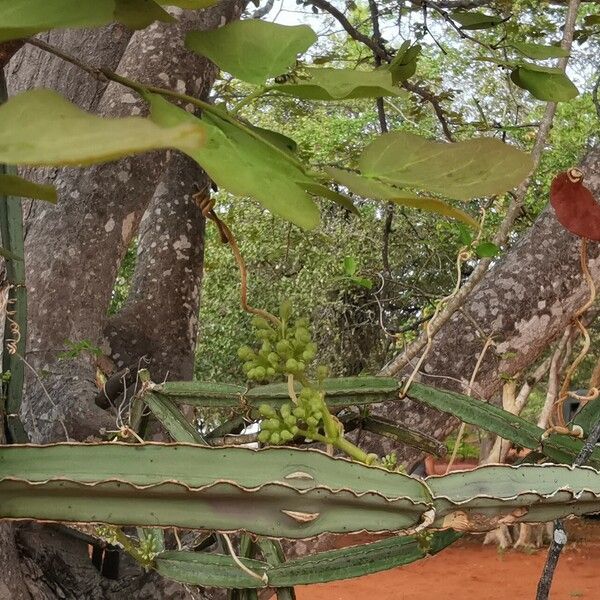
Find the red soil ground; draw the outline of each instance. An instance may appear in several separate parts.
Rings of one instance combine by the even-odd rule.
[[[411,565],[364,577],[321,585],[301,586],[296,588],[298,600],[459,600],[467,599],[486,600],[523,600],[534,599],[538,579],[546,557],[546,548],[529,553],[513,551],[498,552],[496,548],[482,545],[482,538],[473,536],[459,541],[437,555]],[[569,543],[561,558],[555,577],[550,600],[600,599],[600,522],[587,520],[575,522],[571,521],[569,527]]]

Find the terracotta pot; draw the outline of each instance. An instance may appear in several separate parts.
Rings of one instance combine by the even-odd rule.
[[[436,475],[442,475],[446,473],[449,461],[437,459],[430,455],[425,458],[425,469],[427,476]],[[479,463],[479,459],[456,459],[452,465],[449,471],[471,470],[477,467]]]

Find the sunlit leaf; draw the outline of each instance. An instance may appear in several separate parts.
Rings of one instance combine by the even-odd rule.
[[[322,100],[337,100],[359,98],[395,96],[399,96],[403,94],[402,90],[393,85],[392,74],[386,69],[366,71],[325,68],[304,68],[302,76],[297,77],[294,81],[269,87],[274,91],[303,99]]]
[[[545,101],[559,102],[571,100],[576,97],[579,93],[578,89],[566,75],[559,69],[540,67],[542,66],[525,63],[516,67],[511,73],[511,80],[518,86],[530,92],[535,98]]]
[[[304,186],[305,190],[314,195],[331,200],[354,214],[358,214],[358,211],[351,199],[346,196],[319,183],[307,182]]]
[[[390,201],[396,204],[435,213],[458,220],[474,228],[478,228],[478,222],[469,214],[439,199],[421,196],[410,191],[397,188],[372,178],[364,177],[355,173],[334,168],[327,168],[326,171],[337,181],[362,197],[374,199]]]
[[[155,20],[171,21],[172,17],[152,0],[97,0],[84,2],[80,0],[0,0],[0,13],[2,17],[0,24],[0,42],[31,36],[39,32],[59,28],[76,28],[101,27],[113,21],[118,21],[131,28],[144,28]]]
[[[480,138],[454,143],[439,143],[410,133],[398,131],[382,135],[367,147],[360,158],[359,165],[364,176],[378,178],[387,183],[442,194],[447,197],[463,200],[507,192],[526,178],[533,166],[531,155],[493,138]]]
[[[473,30],[484,29],[494,27],[503,21],[503,18],[493,15],[488,15],[478,12],[455,11],[451,13],[451,18],[460,24],[462,29],[469,30]]]
[[[478,257],[483,258],[492,258],[498,255],[501,251],[499,247],[495,244],[491,242],[482,242],[476,246],[475,251]]]
[[[205,141],[205,129],[202,123],[183,123],[174,127],[162,127],[148,119],[137,117],[130,117],[118,119],[99,117],[81,110],[52,90],[37,89],[17,95],[0,107],[0,163],[38,166],[87,165],[109,161],[128,155],[156,149],[171,148],[193,150],[201,147]]]
[[[314,228],[319,222],[319,211],[315,203],[303,187],[314,181],[305,175],[291,156],[268,145],[262,138],[253,136],[243,128],[209,113],[203,115],[202,121],[156,95],[147,95],[152,107],[151,118],[161,125],[168,125],[201,122],[206,130],[207,142],[204,147],[191,151],[183,150],[196,160],[217,184],[237,196],[254,198],[270,211],[306,229]]]
[[[155,21],[172,22],[176,20],[153,0],[115,0],[114,20],[122,24],[131,29],[143,29]]]
[[[57,194],[56,190],[52,185],[38,184],[27,180],[16,175],[6,174],[0,174],[0,195],[20,197],[44,200],[54,204],[57,200]]]
[[[569,51],[558,46],[534,44],[535,43],[519,42],[512,42],[511,45],[521,54],[532,59],[540,59],[540,60],[552,58],[566,57],[569,56]]]
[[[417,44],[411,46],[410,42],[407,41],[402,44],[393,60],[389,64],[388,69],[392,75],[392,83],[397,84],[402,82],[413,76],[416,71],[417,65],[417,59],[421,52],[421,46]]]
[[[297,55],[304,52],[318,39],[312,28],[305,25],[287,26],[255,19],[248,19],[231,23],[215,30],[190,32],[186,37],[186,48],[207,57],[224,70],[245,81],[256,84],[263,84],[268,78],[284,74],[296,61]]]
[[[297,151],[298,145],[293,139],[279,132],[249,124],[247,126],[263,138],[272,144],[287,152],[294,153]]]

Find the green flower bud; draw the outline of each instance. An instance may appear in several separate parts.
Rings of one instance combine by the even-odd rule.
[[[262,422],[262,429],[271,430],[271,431],[280,429],[281,422],[276,418],[271,418]]]
[[[274,368],[272,367],[268,367],[266,370],[267,376],[270,377],[274,376],[276,372]]]
[[[309,429],[314,428],[316,428],[319,423],[319,420],[312,416],[309,416],[306,420],[306,422],[309,427]]]
[[[289,416],[284,417],[284,421],[287,426],[290,427],[294,426],[297,422],[297,418],[293,415],[287,415]]]
[[[267,359],[269,363],[275,367],[279,364],[279,355],[273,352],[272,352],[268,355]]]
[[[280,433],[276,432],[272,432],[270,436],[270,442],[275,445],[276,445],[282,442],[281,441]]]
[[[262,443],[266,443],[269,441],[271,434],[270,432],[266,430],[262,430],[258,435],[258,440]]]
[[[283,430],[280,435],[281,437],[282,442],[284,442],[292,440],[294,436],[291,432],[287,430]]]
[[[266,376],[266,370],[263,366],[259,366],[254,369],[254,378],[258,380],[263,380]]]

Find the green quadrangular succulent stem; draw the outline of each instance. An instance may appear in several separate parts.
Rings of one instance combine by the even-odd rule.
[[[0,412],[5,414],[7,430],[9,441],[23,443],[29,440],[19,416],[23,391],[25,371],[24,359],[26,350],[27,324],[27,294],[25,284],[25,274],[22,208],[20,198],[0,196],[0,230],[3,248],[7,251],[6,262],[7,279],[10,285],[7,306],[3,350],[2,371],[11,376],[3,385],[4,407],[0,407]],[[7,102],[8,96],[4,72],[0,68],[0,104]],[[1,164],[0,169],[1,174],[14,174],[14,168]]]

